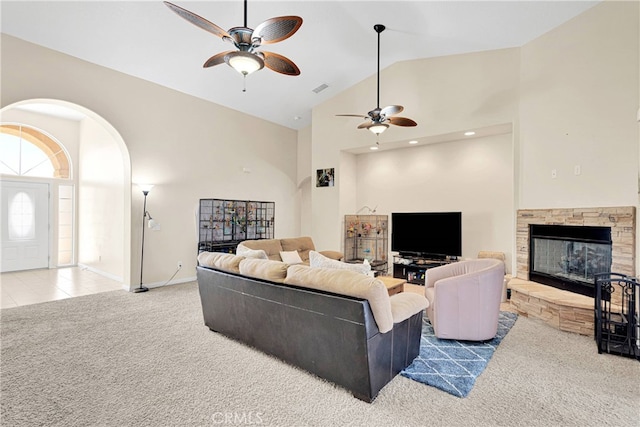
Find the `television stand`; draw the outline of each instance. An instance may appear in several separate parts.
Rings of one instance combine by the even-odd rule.
[[[457,261],[457,259],[448,258],[436,259],[401,255],[399,256],[394,256],[393,271],[393,277],[403,279],[409,283],[424,286],[425,282],[426,271],[430,268],[441,266]]]

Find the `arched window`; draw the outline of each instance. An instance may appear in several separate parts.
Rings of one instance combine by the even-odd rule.
[[[51,137],[32,127],[13,124],[2,124],[0,128],[0,173],[10,175],[70,179],[69,157],[63,147]]]

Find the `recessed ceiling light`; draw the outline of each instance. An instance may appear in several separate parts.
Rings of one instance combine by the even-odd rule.
[[[463,134],[466,136],[470,136],[475,135],[475,132],[473,131],[468,131]]]
[[[297,121],[300,120],[301,120],[302,117],[300,116],[294,116],[294,117],[293,119]]]
[[[409,141],[409,144],[416,144],[419,142],[416,140],[413,140]]]
[[[372,146],[371,145],[370,150],[377,150],[380,148],[377,146]]]

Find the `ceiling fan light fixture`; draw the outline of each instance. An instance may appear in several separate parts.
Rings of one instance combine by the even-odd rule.
[[[389,126],[388,124],[382,123],[378,123],[370,126],[368,128],[371,132],[377,135],[378,135],[384,132]]]
[[[264,61],[257,55],[247,52],[240,51],[236,52],[231,52],[224,56],[224,60],[226,63],[237,71],[245,76],[261,69],[264,67]]]

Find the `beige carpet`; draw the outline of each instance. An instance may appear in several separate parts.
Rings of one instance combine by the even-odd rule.
[[[0,405],[2,426],[201,426],[212,425],[355,426],[638,426],[640,422],[640,363],[632,359],[598,354],[593,339],[562,332],[521,316],[499,347],[468,397],[463,399],[399,376],[386,386],[373,404],[361,402],[342,389],[208,330],[203,324],[196,284],[192,283],[154,289],[142,295],[116,291],[1,311]]]

